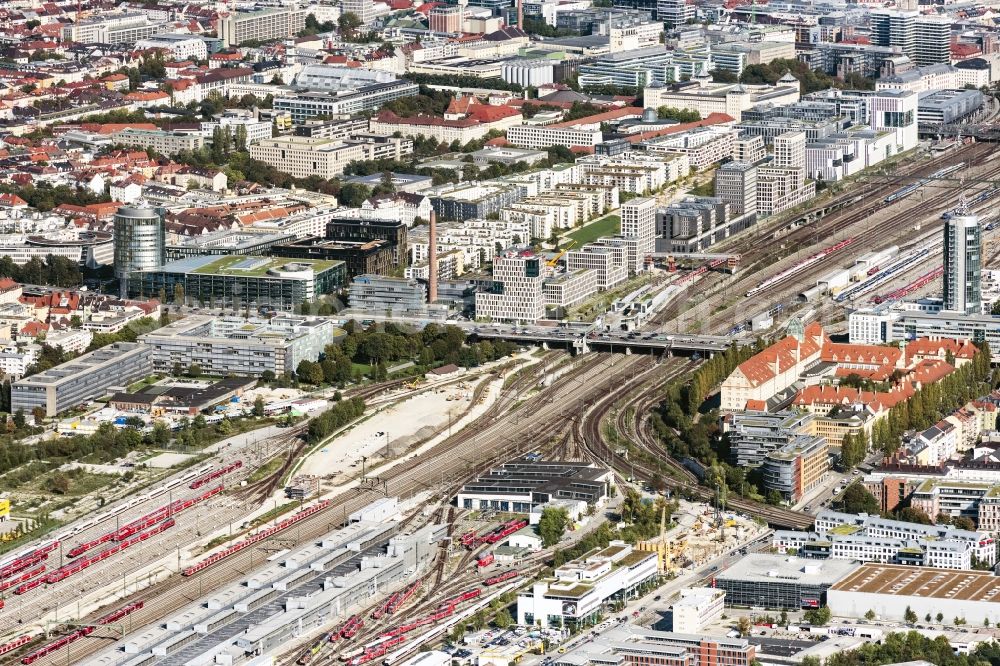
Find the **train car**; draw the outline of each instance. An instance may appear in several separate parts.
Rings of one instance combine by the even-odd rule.
[[[28,635],[23,635],[14,640],[0,645],[0,655],[13,651],[32,641],[32,637]],[[0,608],[2,608],[1,604]]]
[[[482,589],[472,589],[464,592],[455,597],[444,601],[439,604],[439,608],[450,606],[454,606],[460,603],[480,597],[482,593]]]
[[[44,581],[44,579],[39,578],[31,580],[21,585],[14,589],[14,595],[22,595],[40,586]]]
[[[489,552],[479,556],[476,562],[476,566],[479,568],[484,568],[492,564],[495,558],[493,553]]]
[[[499,575],[487,579],[483,581],[483,585],[490,586],[495,585],[518,577],[521,573],[516,570],[511,570]]]
[[[334,636],[334,632],[329,632],[315,642],[301,654],[296,663],[302,665],[309,664],[312,660],[323,648],[326,643],[331,641],[330,636]]]
[[[364,647],[359,647],[350,650],[346,650],[341,652],[339,656],[339,660],[346,662],[356,657],[358,657],[364,654]]]
[[[46,569],[46,565],[42,565],[34,569],[18,574],[16,577],[0,583],[0,592],[6,591],[6,590],[19,585],[36,577],[44,573]]]

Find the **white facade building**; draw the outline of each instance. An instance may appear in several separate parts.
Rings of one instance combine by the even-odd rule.
[[[573,561],[556,568],[554,577],[535,583],[530,590],[519,595],[517,601],[517,624],[547,628],[571,626],[585,626],[596,621],[605,602],[615,599],[630,599],[635,597],[641,586],[654,580],[657,575],[657,553],[634,550],[632,546],[620,541],[612,541],[608,547],[582,561]]]
[[[135,50],[153,49],[163,49],[168,51],[175,60],[183,61],[189,59],[205,60],[208,56],[206,43],[199,35],[167,33],[155,35],[135,42]]]
[[[493,277],[498,286],[496,290],[489,292],[480,291],[476,293],[476,318],[487,318],[498,321],[531,322],[544,318],[544,309],[542,259],[532,253],[509,252],[503,256],[494,257],[493,266]]]
[[[513,60],[504,62],[500,78],[509,83],[515,83],[525,87],[532,86],[536,87],[554,82],[554,62],[549,60]]]
[[[638,253],[644,257],[653,253],[655,249],[656,205],[656,199],[652,197],[643,197],[630,200],[622,205],[620,210],[621,226],[621,235],[629,237],[636,237],[639,241]]]
[[[676,633],[695,634],[704,634],[704,628],[722,617],[724,609],[725,591],[715,588],[686,588],[681,590],[681,598],[672,605],[672,631]]]

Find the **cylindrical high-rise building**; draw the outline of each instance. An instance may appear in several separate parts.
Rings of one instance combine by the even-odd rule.
[[[945,310],[970,315],[978,315],[982,313],[981,285],[981,257],[982,247],[980,222],[978,216],[970,214],[964,203],[944,225],[943,266],[943,306]]]
[[[137,205],[118,208],[114,218],[114,265],[115,275],[120,281],[122,298],[127,296],[127,279],[132,272],[155,269],[165,263],[165,230],[163,218],[159,210],[149,206]]]

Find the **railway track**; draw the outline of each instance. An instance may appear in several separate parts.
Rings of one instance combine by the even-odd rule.
[[[611,465],[619,475],[625,475],[626,471],[634,472],[635,476],[647,482],[659,477],[670,487],[703,501],[714,501],[714,493],[711,489],[698,485],[696,477],[677,461],[673,460],[648,431],[635,443],[657,459],[665,462],[676,476],[665,477],[660,470],[640,461],[628,460],[616,449],[609,445],[601,434],[602,424],[622,394],[613,394],[600,399],[587,409],[575,426],[575,434],[592,459]],[[727,500],[729,507],[762,518],[772,525],[789,528],[800,529],[811,526],[814,521],[813,517],[794,511],[739,498]],[[639,384],[630,387],[629,394],[641,394],[651,386],[662,385],[690,371],[692,366],[689,362],[685,364],[670,363],[666,372],[655,373],[656,369],[641,371],[638,376],[646,378]],[[638,412],[634,419],[641,419]],[[641,402],[649,399],[641,398]]]
[[[720,252],[735,252],[741,255],[741,274],[757,274],[770,265],[776,265],[782,258],[790,256],[838,233],[848,233],[850,228],[886,206],[883,199],[909,180],[929,175],[943,166],[963,161],[970,165],[980,161],[994,149],[989,144],[977,143],[918,164],[904,173],[875,183],[867,182],[864,192],[843,195],[824,205],[802,213],[793,220],[770,226],[766,221],[752,231],[729,242],[722,242],[716,250]],[[694,285],[686,298],[677,300],[651,319],[650,327],[658,328],[679,317],[685,304],[694,294],[711,292],[723,287],[728,294],[744,292],[731,289],[727,274],[709,273]],[[832,209],[828,214],[812,223],[796,225],[796,221],[804,219]],[[780,255],[776,254],[774,242],[780,242],[783,247]],[[871,202],[859,208],[853,205],[866,201]]]
[[[388,494],[405,498],[429,489],[436,492],[460,484],[472,474],[540,446],[566,428],[581,400],[617,388],[609,383],[606,371],[616,360],[601,354],[591,354],[573,363],[574,367],[548,387],[516,404],[521,397],[511,388],[503,398],[515,418],[498,419],[499,409],[490,411],[469,427],[442,442],[422,456],[390,468],[381,478]],[[270,552],[314,540],[344,522],[347,514],[382,496],[382,492],[356,487],[344,491],[332,499],[330,507],[300,522],[293,534],[280,533],[191,576],[175,575],[129,599],[145,601],[144,607],[131,616],[133,625],[137,627],[159,621],[195,600],[249,573],[262,563]],[[79,663],[103,644],[81,639],[68,647],[68,656],[60,651],[59,659],[40,659],[37,663]],[[532,385],[532,379],[525,378],[520,386]],[[3,663],[14,663],[5,654]]]
[[[867,220],[873,212],[881,211],[885,206],[881,202],[852,214],[845,220],[839,221],[836,227],[817,228],[814,232],[818,241],[824,231],[831,243],[836,233],[842,238],[853,237],[854,241],[844,249],[828,254],[802,271],[794,274],[756,294],[755,299],[762,295],[770,302],[783,302],[795,297],[803,284],[814,284],[816,279],[843,264],[845,255],[852,251],[865,251],[894,244],[905,244],[910,236],[915,222],[924,222],[923,233],[938,228],[943,224],[938,215],[955,203],[955,193],[951,187],[933,191],[929,197],[904,199],[890,217],[853,232],[850,228]],[[742,303],[742,295],[768,276],[779,273],[783,262],[774,262],[772,271],[742,272],[745,277],[727,278],[716,278],[714,293],[679,317],[679,321],[703,320],[708,331],[723,330],[732,319],[732,309]],[[993,163],[976,179],[986,179],[1000,176],[1000,164]],[[736,301],[728,305],[720,305],[720,300],[735,297]],[[713,288],[707,287],[705,292],[711,292]]]

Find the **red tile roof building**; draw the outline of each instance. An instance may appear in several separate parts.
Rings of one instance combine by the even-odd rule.
[[[721,408],[728,412],[750,409],[759,410],[775,397],[794,389],[794,385],[808,375],[807,385],[799,391],[792,401],[793,406],[818,414],[826,414],[836,406],[864,405],[878,416],[911,396],[924,386],[937,382],[952,372],[955,368],[971,361],[977,349],[968,341],[918,339],[907,343],[903,349],[892,346],[856,345],[831,342],[819,324],[813,323],[806,327],[801,338],[789,335],[739,365],[722,383]],[[882,390],[864,390],[845,385],[842,379],[852,375],[887,386]]]

